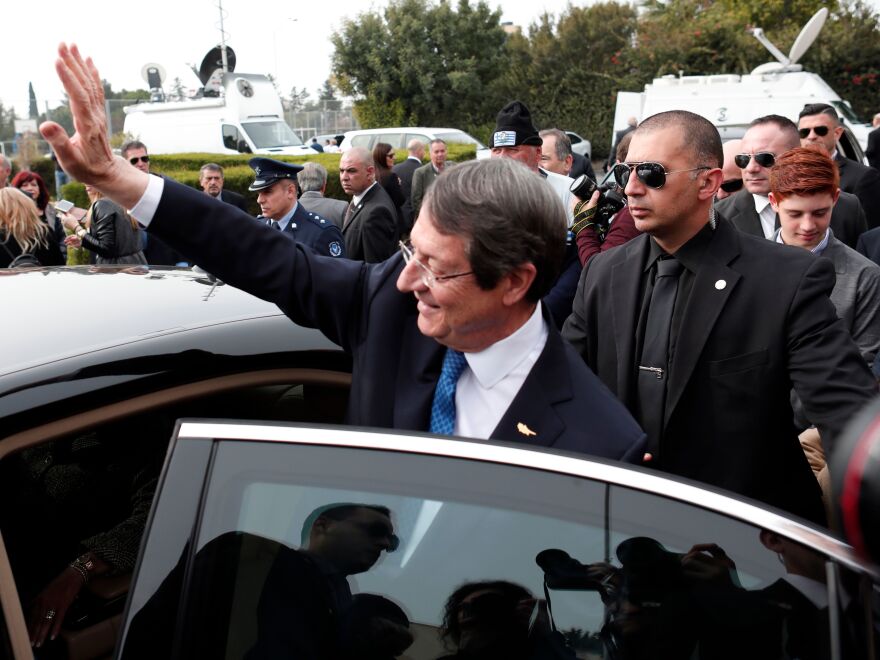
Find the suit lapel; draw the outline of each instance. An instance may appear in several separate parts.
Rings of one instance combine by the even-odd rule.
[[[396,380],[395,403],[393,415],[394,428],[410,429],[427,431],[429,427],[430,415],[436,384],[439,378],[446,347],[420,333],[416,319],[407,317],[404,323],[403,335],[399,354],[407,357],[400,361]]]
[[[760,218],[755,208],[754,196],[746,190],[743,190],[738,196],[735,205],[737,212],[738,219],[731,219],[741,231],[760,237],[764,237],[764,233]]]
[[[543,351],[490,437],[494,440],[500,440],[540,446],[552,446],[565,429],[564,421],[554,412],[554,407],[558,402],[570,400],[573,396],[571,382],[564,372],[560,372],[559,365],[566,363],[565,346],[561,336],[543,309],[544,315],[549,325],[549,334]]]
[[[667,423],[679,400],[718,318],[742,276],[727,265],[741,252],[736,229],[723,220],[719,220],[715,233],[705,253],[704,263],[697,272],[686,308],[682,317],[670,374],[665,411],[665,422]]]
[[[636,332],[641,308],[640,291],[640,281],[649,246],[649,239],[647,235],[628,242],[626,249],[626,259],[612,267],[612,321],[618,349],[617,354],[617,395],[627,406],[630,402],[634,384],[634,368],[636,364]]]

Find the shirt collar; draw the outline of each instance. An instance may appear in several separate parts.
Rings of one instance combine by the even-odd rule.
[[[352,204],[356,206],[366,195],[373,187],[377,185],[378,181],[374,181],[368,188],[358,195],[354,195],[352,199]]]
[[[753,194],[753,199],[756,211],[759,214],[770,204],[769,197],[757,194]]]
[[[832,232],[830,226],[826,230],[824,237],[817,245],[810,249],[811,253],[821,256],[822,254],[828,246]],[[780,244],[785,244],[782,236],[781,229],[777,229],[776,234],[775,241]]]
[[[713,235],[713,230],[708,222],[700,230],[675,252],[674,256],[689,272],[696,273],[702,261],[703,256]],[[649,271],[657,260],[668,255],[656,242],[652,236],[649,242],[649,256],[643,272]]]
[[[512,334],[481,351],[464,354],[469,366],[480,385],[486,389],[490,389],[502,380],[516,368],[531,352],[540,339],[544,329],[541,305],[538,304],[528,320]],[[520,356],[520,360],[511,360],[511,356]]]
[[[279,227],[283,232],[287,227],[296,211],[298,206],[298,202],[294,204],[291,210],[282,217],[278,222]]]

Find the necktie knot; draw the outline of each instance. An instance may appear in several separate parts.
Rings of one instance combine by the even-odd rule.
[[[447,349],[441,370],[440,377],[436,386],[432,408],[430,424],[430,432],[440,434],[449,435],[454,432],[456,411],[455,406],[455,392],[457,383],[467,364],[465,356],[462,352],[451,349]]]
[[[657,266],[657,278],[666,277],[677,277],[681,272],[683,268],[681,263],[676,258],[668,258],[664,259],[660,259],[656,262]]]

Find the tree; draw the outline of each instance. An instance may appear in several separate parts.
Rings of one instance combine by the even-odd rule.
[[[289,97],[289,109],[295,112],[305,109],[308,102],[308,98],[310,95],[306,88],[298,89],[295,85],[291,89]]]
[[[37,119],[39,114],[37,106],[37,101],[33,85],[30,81],[29,83],[29,119]]]
[[[333,111],[340,110],[342,105],[341,101],[336,98],[335,91],[331,80],[329,77],[323,84],[319,92],[320,109]]]
[[[492,94],[494,81],[500,76],[506,61],[504,46],[506,36],[500,25],[500,10],[492,11],[483,0],[472,6],[468,0],[459,0],[455,8],[446,0],[435,3],[425,0],[395,0],[381,13],[374,11],[362,14],[355,20],[346,21],[341,30],[331,37],[334,45],[333,70],[340,91],[359,98],[354,107],[363,126],[370,126],[385,117],[400,117],[402,123],[417,125],[451,125],[465,128],[483,123],[493,117],[503,102]]]

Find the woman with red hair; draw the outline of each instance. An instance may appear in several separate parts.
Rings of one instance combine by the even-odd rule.
[[[49,202],[49,194],[46,184],[40,175],[31,171],[19,171],[12,180],[12,186],[19,189],[33,199],[37,207],[40,219],[48,225],[51,240],[58,245],[64,255],[66,253],[66,247],[64,243],[65,233],[60,220],[56,215],[55,209]]]

